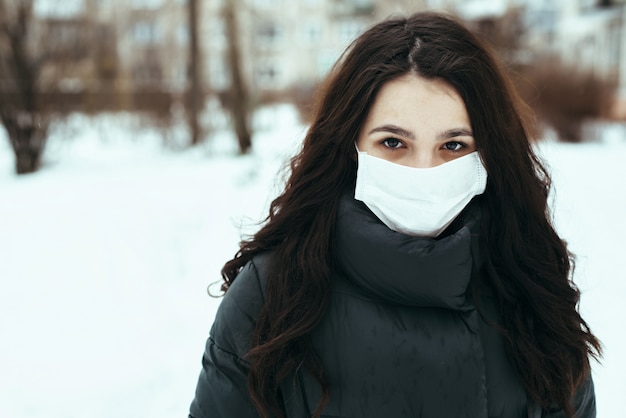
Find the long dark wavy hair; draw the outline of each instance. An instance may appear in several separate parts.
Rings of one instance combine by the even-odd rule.
[[[335,263],[333,236],[338,203],[341,193],[355,187],[356,165],[355,141],[378,91],[385,82],[410,72],[428,79],[440,78],[452,85],[463,99],[469,115],[477,147],[488,172],[488,185],[483,197],[483,237],[487,261],[486,276],[496,290],[507,351],[529,395],[545,410],[555,404],[562,407],[568,417],[574,415],[570,403],[575,390],[590,373],[589,356],[600,356],[601,346],[577,311],[580,293],[571,280],[572,256],[552,226],[547,202],[551,178],[531,147],[524,110],[509,80],[487,45],[453,18],[429,12],[415,14],[407,18],[392,18],[373,26],[352,43],[334,67],[320,91],[313,119],[300,152],[291,160],[291,173],[284,190],[272,203],[266,222],[252,238],[242,242],[236,256],[224,265],[222,289],[226,291],[244,265],[260,252],[272,251],[265,304],[258,318],[247,357],[250,362],[248,388],[255,405],[262,417],[272,413],[282,417],[279,386],[284,379],[303,366],[322,386],[322,398],[312,416],[319,416],[330,397],[328,383],[310,342],[310,334],[324,314],[329,301]]]

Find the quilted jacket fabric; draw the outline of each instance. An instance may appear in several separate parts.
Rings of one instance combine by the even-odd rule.
[[[334,241],[339,265],[333,281],[332,299],[323,319],[312,334],[314,348],[325,370],[330,386],[330,402],[323,412],[323,417],[443,417],[558,418],[564,415],[558,410],[545,414],[529,400],[515,370],[505,352],[503,339],[496,328],[499,321],[493,293],[480,273],[482,261],[478,235],[480,219],[479,206],[471,204],[443,236],[436,239],[412,237],[394,232],[381,223],[362,203],[346,195],[341,202]],[[247,391],[247,363],[244,359],[255,320],[263,305],[271,253],[257,257],[241,271],[222,301],[207,343],[195,396],[190,411],[191,418],[236,417],[258,417]],[[316,381],[303,369],[281,385],[286,417],[309,417],[320,399],[321,391]],[[579,418],[595,418],[595,398],[593,384],[590,378],[581,388],[573,401]]]

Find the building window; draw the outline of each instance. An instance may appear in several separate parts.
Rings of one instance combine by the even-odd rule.
[[[137,43],[143,45],[147,45],[156,44],[159,40],[159,36],[157,28],[155,22],[149,21],[141,21],[134,24],[132,32],[133,36],[133,40]]]
[[[595,62],[594,57],[596,49],[596,38],[592,35],[587,35],[580,40],[575,46],[574,49],[576,51],[575,55],[575,62],[582,67],[589,68],[595,70],[594,66]]]
[[[280,73],[279,66],[274,62],[270,61],[266,61],[259,64],[255,72],[255,81],[258,87],[263,88],[274,88],[278,86],[280,81]]]
[[[133,69],[133,78],[137,86],[138,85],[154,85],[160,83],[162,79],[162,68],[157,62],[145,61],[137,64]]]
[[[218,91],[223,90],[229,87],[231,81],[230,78],[230,74],[227,70],[227,66],[223,57],[218,57],[217,55],[208,61],[208,80],[210,85],[212,89]]]
[[[624,37],[620,36],[620,32],[623,31],[621,27],[617,25],[611,25],[609,31],[609,43],[608,47],[609,51],[609,65],[611,70],[619,71],[619,66],[621,55],[620,46],[621,48],[621,42],[624,42]]]
[[[277,23],[273,22],[266,22],[258,25],[256,29],[256,40],[258,45],[262,47],[273,48],[280,46],[282,39],[282,29]]]
[[[181,90],[185,88],[187,80],[187,67],[186,63],[181,62],[174,66],[173,70],[171,83],[174,88],[178,90]]]
[[[216,47],[224,47],[227,43],[226,31],[225,22],[220,19],[212,19],[208,21],[208,41],[211,46]]]
[[[48,36],[49,39],[53,40],[53,45],[59,45],[66,48],[76,48],[81,42],[85,40],[83,29],[81,26],[68,22],[65,24],[51,24],[49,29]]]
[[[185,45],[189,43],[189,30],[188,25],[184,24],[179,24],[176,30],[176,37],[177,43],[181,45]]]
[[[322,31],[321,24],[317,21],[308,21],[303,24],[301,33],[302,35],[302,40],[305,45],[311,45],[318,46],[321,40],[322,35]]]

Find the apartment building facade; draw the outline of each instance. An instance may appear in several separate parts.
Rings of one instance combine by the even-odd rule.
[[[353,39],[375,21],[391,15],[426,9],[450,10],[469,20],[500,15],[512,7],[523,8],[527,29],[523,44],[529,55],[558,54],[566,61],[619,81],[621,95],[626,98],[626,1],[570,0],[559,1],[519,0],[299,0],[199,0],[199,26],[202,61],[202,80],[208,93],[226,90],[230,83],[230,73],[226,59],[228,42],[223,15],[225,1],[234,1],[236,13],[244,78],[253,92],[275,92],[314,84],[322,78]],[[188,65],[188,29],[187,0],[34,0],[40,4],[40,19],[61,13],[65,22],[86,18],[98,27],[99,36],[110,37],[115,46],[115,87],[121,90],[146,89],[180,92],[186,88]]]
[[[238,0],[237,19],[241,44],[240,49],[245,74],[251,88],[258,91],[284,90],[298,85],[317,81],[327,72],[346,46],[371,23],[375,3],[370,0],[351,1],[305,0],[296,2],[283,0]],[[203,38],[205,54],[206,78],[211,89],[218,90],[225,88],[229,82],[229,71],[226,62],[227,41],[221,11],[224,0],[211,0],[203,2],[203,17],[201,21],[205,29]]]

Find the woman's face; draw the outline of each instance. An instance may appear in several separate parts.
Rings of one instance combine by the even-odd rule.
[[[409,167],[424,168],[436,166],[468,154],[476,150],[476,146],[468,114],[464,102],[454,88],[442,79],[426,79],[413,74],[406,74],[384,84],[378,93],[358,137],[357,144],[358,149],[376,157]]]

